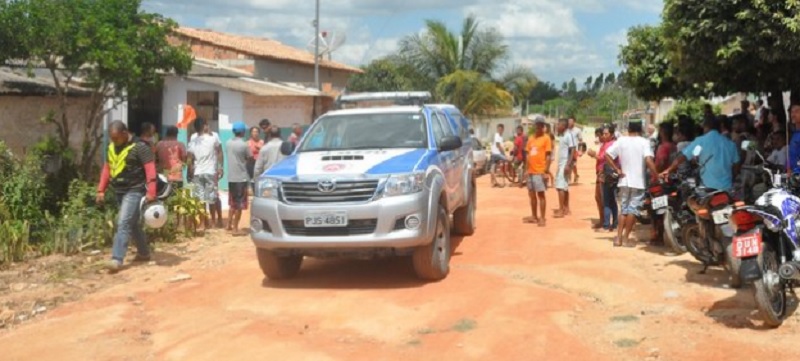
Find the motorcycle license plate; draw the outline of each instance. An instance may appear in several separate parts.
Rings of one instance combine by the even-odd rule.
[[[734,237],[732,241],[732,246],[733,256],[737,258],[745,258],[759,255],[762,250],[762,235],[760,231],[756,231],[756,232]]]
[[[724,209],[713,212],[712,215],[714,222],[718,225],[723,224],[728,222],[733,209],[729,207]]]
[[[666,195],[662,195],[664,196],[657,197],[652,199],[652,210],[656,210],[668,207],[668,199]]]

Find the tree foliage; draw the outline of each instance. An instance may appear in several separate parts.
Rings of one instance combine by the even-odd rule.
[[[499,109],[507,109],[512,105],[513,99],[511,93],[498,86],[496,83],[486,80],[483,74],[473,71],[459,70],[441,79],[436,88],[436,95],[440,99],[459,108],[464,114],[470,116],[479,115],[491,115]]]
[[[678,121],[679,116],[687,116],[692,119],[696,123],[700,125],[705,116],[704,111],[705,106],[709,103],[700,98],[687,99],[679,100],[675,105],[663,119],[666,122],[672,122],[674,123]],[[714,105],[712,108],[715,114],[719,114],[721,111],[720,105]]]
[[[353,92],[405,91],[410,91],[431,89],[433,86],[428,78],[423,76],[409,65],[392,57],[386,57],[372,61],[369,65],[362,68],[364,73],[355,75],[350,78],[347,89]]]
[[[498,30],[492,27],[482,28],[475,15],[470,15],[464,19],[460,33],[451,32],[443,22],[435,20],[426,20],[425,32],[404,37],[400,41],[398,55],[423,74],[435,79],[440,79],[460,70],[473,71],[485,76],[491,76],[508,54],[508,48]]]
[[[42,0],[11,0],[0,2],[0,63],[23,63],[30,68],[44,68],[49,71],[55,83],[60,105],[60,116],[50,120],[56,127],[60,141],[64,144],[71,144],[73,124],[82,124],[83,141],[79,163],[84,176],[90,176],[97,152],[102,143],[102,118],[108,110],[106,104],[109,99],[120,101],[135,95],[161,82],[161,72],[176,72],[184,75],[191,67],[191,56],[187,48],[173,46],[168,41],[168,36],[176,26],[176,23],[157,14],[140,11],[141,0],[78,0],[64,1]],[[85,114],[78,119],[70,119],[66,111],[71,101],[70,92],[78,88],[89,91],[91,103]]]
[[[741,91],[746,92],[758,92],[791,89],[799,83],[796,65],[800,57],[798,50],[800,39],[799,17],[800,2],[794,0],[786,1],[744,0],[740,1],[718,0],[703,1],[677,0],[666,0],[663,14],[665,32],[670,34],[666,45],[672,61],[678,70],[679,77],[686,82],[699,83],[708,82],[714,85],[713,90],[719,94]]]

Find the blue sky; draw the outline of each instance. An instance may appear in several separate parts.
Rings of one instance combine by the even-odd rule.
[[[475,13],[484,25],[497,27],[505,37],[511,51],[507,65],[518,64],[531,68],[540,79],[559,84],[575,77],[580,85],[590,75],[620,70],[617,60],[619,45],[625,42],[625,30],[633,25],[658,23],[663,0],[395,0],[321,0],[321,29],[347,35],[347,42],[333,53],[334,60],[353,65],[361,65],[396,50],[398,39],[422,30],[425,19],[437,19],[445,22],[451,29],[458,30],[465,15]],[[213,0],[146,0],[142,3],[147,11],[159,12],[176,20],[182,25],[233,33],[267,37],[304,49],[313,38],[314,0],[228,0],[224,2]]]

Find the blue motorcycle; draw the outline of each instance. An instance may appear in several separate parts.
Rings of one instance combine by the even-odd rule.
[[[730,217],[730,222],[736,231],[732,244],[732,252],[734,257],[741,259],[740,276],[744,283],[754,283],[755,300],[758,308],[766,324],[771,327],[779,327],[787,316],[787,301],[789,292],[794,294],[794,289],[800,280],[800,198],[793,194],[797,182],[786,175],[764,167],[764,172],[769,173],[772,179],[772,188],[758,198],[753,205],[737,207]]]

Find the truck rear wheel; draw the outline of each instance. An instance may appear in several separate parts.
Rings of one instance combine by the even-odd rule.
[[[414,270],[418,277],[425,280],[437,281],[445,278],[449,272],[449,263],[451,255],[451,248],[449,222],[448,215],[443,205],[440,205],[437,213],[436,226],[432,242],[427,245],[419,247],[415,250],[412,257]]]
[[[476,188],[474,183],[470,185],[470,194],[467,204],[459,208],[454,212],[453,219],[454,219],[453,228],[457,235],[468,236],[473,235],[476,227],[475,215],[476,211]]]
[[[265,276],[270,279],[274,280],[289,279],[295,277],[298,273],[302,265],[303,257],[301,256],[278,256],[266,249],[256,248],[257,256],[260,268]]]

